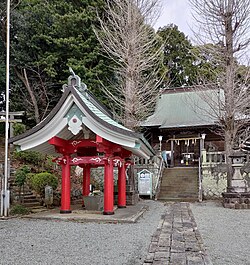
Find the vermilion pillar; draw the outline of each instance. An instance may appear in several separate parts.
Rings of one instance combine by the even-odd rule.
[[[118,208],[126,208],[126,180],[125,165],[126,164],[122,163],[122,166],[118,168]]]
[[[113,209],[114,205],[114,189],[113,170],[113,165],[112,161],[108,161],[105,163],[104,176],[104,209],[103,214],[106,215],[113,215],[114,213]]]
[[[90,191],[90,181],[91,169],[89,165],[86,165],[83,169],[83,196],[88,196]]]
[[[71,192],[70,173],[70,167],[69,158],[71,158],[67,155],[65,155],[63,161],[64,161],[62,165],[62,179],[61,198],[61,208],[60,213],[71,213],[70,204]]]

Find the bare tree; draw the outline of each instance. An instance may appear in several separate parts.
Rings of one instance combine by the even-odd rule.
[[[119,107],[121,111],[120,119],[126,127],[133,129],[137,128],[140,122],[146,118],[153,110],[155,101],[159,95],[159,88],[162,78],[163,72],[160,74],[163,68],[162,59],[162,54],[163,50],[159,41],[152,27],[159,15],[159,0],[106,0],[105,18],[98,15],[100,24],[100,28],[95,30],[96,35],[106,53],[112,58],[115,64],[116,82],[112,84],[112,90],[104,89],[109,96]]]
[[[246,51],[250,42],[250,34],[249,30],[250,22],[250,0],[189,0],[193,8],[194,12],[193,16],[196,21],[198,26],[198,30],[195,35],[200,45],[200,54],[206,57],[208,62],[212,65],[211,69],[217,69],[213,72],[215,83],[210,81],[203,77],[199,80],[201,87],[211,89],[211,91],[221,91],[220,97],[213,97],[204,99],[215,110],[213,115],[216,115],[219,122],[220,132],[223,136],[225,141],[225,151],[227,159],[228,168],[227,172],[228,178],[228,189],[230,192],[232,175],[232,169],[229,157],[232,153],[234,146],[239,144],[240,138],[249,124],[250,111],[249,113],[250,97],[249,78],[250,76],[249,67],[240,65],[241,62],[247,63],[247,57]],[[207,43],[211,43],[211,45],[203,45]]]

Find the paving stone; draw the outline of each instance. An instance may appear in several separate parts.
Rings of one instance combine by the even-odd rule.
[[[182,233],[181,232],[173,231],[172,238],[173,241],[180,241],[184,242],[184,237]]]
[[[158,242],[159,241],[159,237],[157,236],[152,236],[151,241],[152,242]]]
[[[159,237],[161,233],[161,229],[159,228],[154,232],[153,237]]]
[[[186,221],[181,224],[183,224],[183,228],[188,228],[193,229],[193,223],[189,221]]]
[[[151,264],[154,265],[169,265],[169,261],[167,260],[156,260]]]
[[[201,253],[187,253],[186,258],[187,256],[187,265],[204,265],[204,261],[202,257]]]
[[[171,241],[170,237],[165,237],[167,238],[163,237],[160,237],[158,242],[158,246],[165,247],[166,247],[170,246],[171,242]]]
[[[146,259],[145,258],[144,263],[152,263],[154,259],[154,253],[148,253]]]
[[[185,246],[184,242],[182,242],[174,240],[173,242],[172,240],[171,249],[170,251],[176,253],[184,253],[185,251]]]
[[[157,252],[159,251],[155,252],[154,259],[155,260],[164,260],[169,259],[169,254],[166,252]]]
[[[157,249],[157,251],[161,252],[164,251],[169,253],[170,251],[170,246],[158,246]]]
[[[170,264],[173,265],[186,265],[186,258],[185,253],[171,253],[170,258]]]
[[[207,254],[204,254],[203,256],[204,264],[207,265],[213,265],[213,264],[210,258]]]
[[[197,252],[201,251],[201,249],[200,245],[197,241],[195,242],[185,241],[185,251],[193,252]]]
[[[188,203],[173,203],[171,204],[166,204],[168,207],[165,215],[163,215],[154,234],[151,239],[148,255],[144,262],[144,265],[212,265],[210,258],[206,253],[203,245],[203,241],[199,232]]]
[[[150,246],[149,247],[149,253],[154,253],[156,251],[158,244],[157,242],[151,242]]]

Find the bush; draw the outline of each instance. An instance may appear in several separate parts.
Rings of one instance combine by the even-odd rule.
[[[18,151],[20,152],[15,151],[13,154],[13,156],[14,158],[19,160],[25,163],[30,163],[36,165],[40,165],[44,159],[44,157],[41,153],[33,151]]]
[[[32,178],[33,178],[35,174],[33,173],[29,173],[27,174],[26,175],[26,182],[28,186],[32,187]]]
[[[42,172],[44,173],[39,173],[34,175],[31,179],[32,187],[36,192],[42,196],[44,196],[45,189],[46,185],[48,185],[52,187],[54,191],[56,189],[58,184],[58,180],[56,176],[52,174],[47,172]]]
[[[54,167],[55,163],[51,160],[53,160],[53,157],[51,156],[45,155],[41,153],[33,151],[14,151],[13,154],[13,158],[23,163],[31,165],[32,169],[34,167],[36,171],[36,172],[43,171],[54,172]]]
[[[30,172],[30,168],[29,167],[25,165],[26,166],[24,166],[16,171],[15,176],[15,183],[20,187],[21,187],[25,184],[26,180],[26,177],[29,172]]]
[[[17,205],[13,206],[10,210],[10,215],[23,215],[31,213],[29,212],[31,211],[22,205]]]
[[[26,126],[24,124],[20,123],[16,123],[14,124],[13,125],[13,130],[14,136],[20,135],[21,134],[25,132],[26,130]]]

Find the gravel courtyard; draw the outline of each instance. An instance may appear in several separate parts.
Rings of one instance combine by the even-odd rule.
[[[250,209],[238,210],[226,209],[222,207],[220,202],[214,202],[211,201],[207,202],[190,204],[191,209],[195,218],[198,228],[201,234],[209,255],[214,265],[250,265]]]
[[[75,264],[90,265],[142,265],[146,256],[151,237],[156,230],[162,215],[166,210],[166,206],[162,203],[158,201],[144,201],[150,208],[136,224],[124,224],[82,223],[53,221],[18,219],[0,220],[0,265],[27,265],[31,264],[54,265],[65,264],[70,265]],[[250,265],[250,210],[233,210],[223,208],[220,203],[216,202],[190,203],[191,208],[208,253],[214,265]]]
[[[0,221],[0,264],[9,265],[33,265],[37,264],[50,265],[74,264],[89,265],[120,265],[124,264],[129,265],[137,265],[142,264],[147,254],[148,247],[151,239],[151,235],[155,232],[161,216],[166,208],[161,202],[151,201],[145,201],[150,208],[136,224],[107,224],[62,222],[38,220],[34,221],[22,219],[11,219],[7,221]]]

